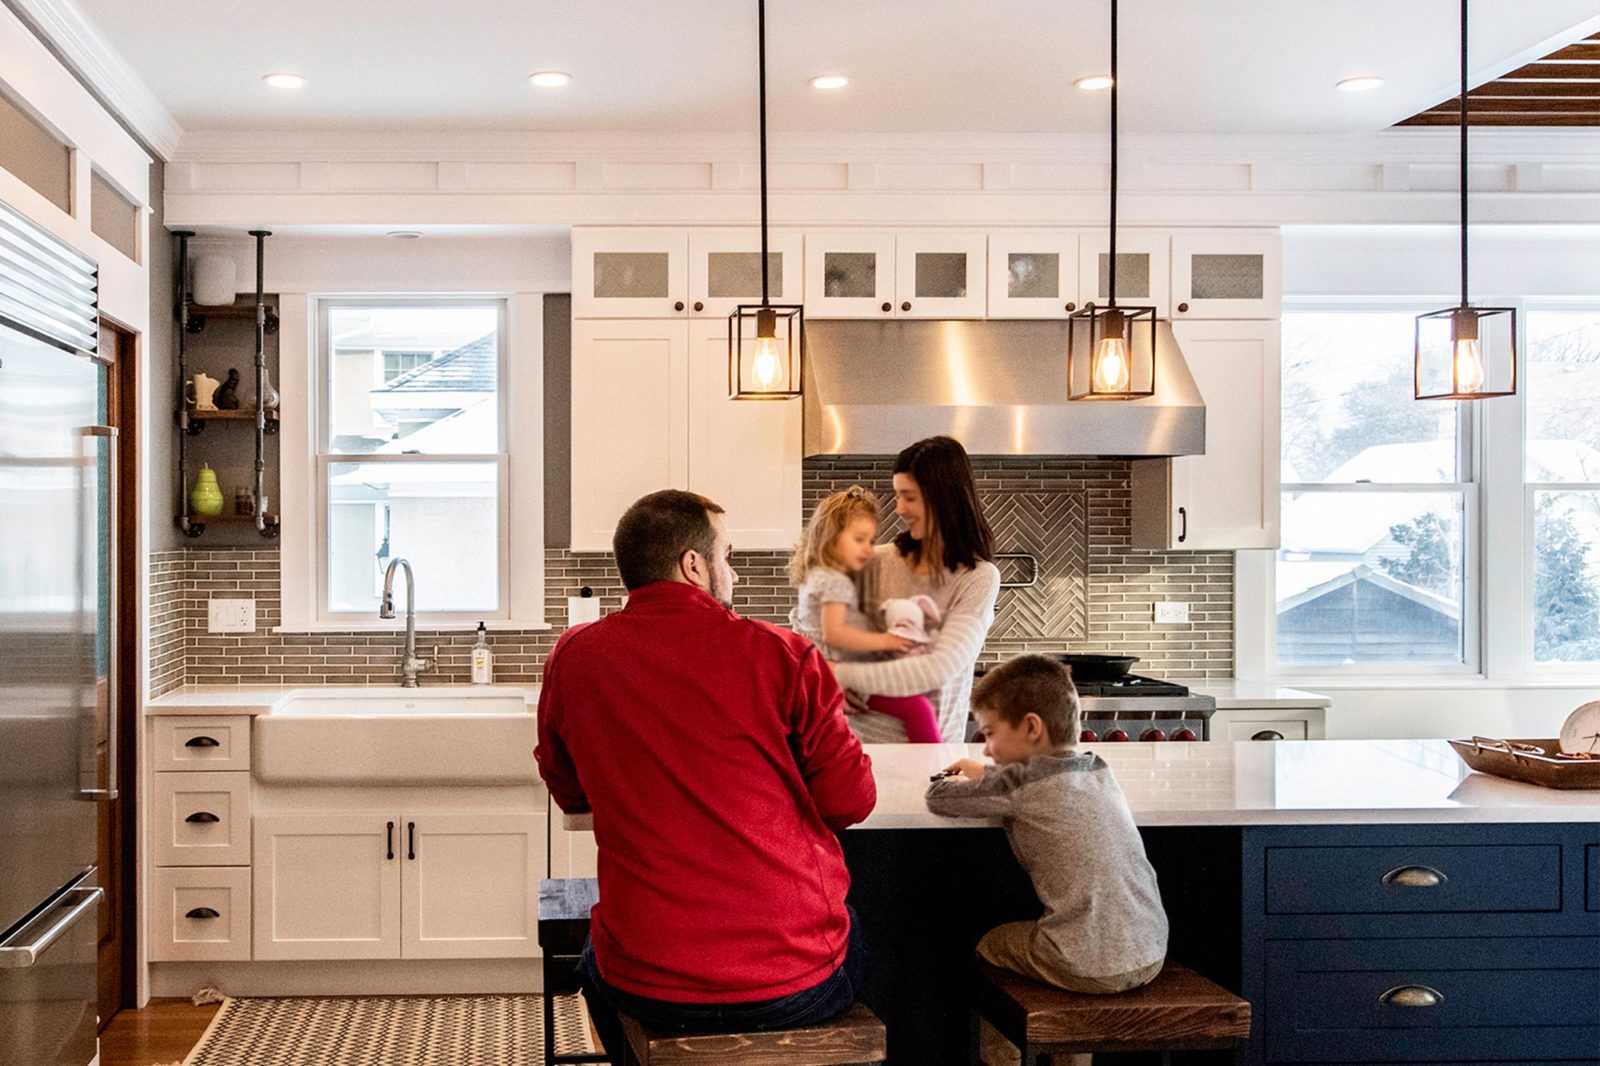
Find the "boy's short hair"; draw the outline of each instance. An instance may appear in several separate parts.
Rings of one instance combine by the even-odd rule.
[[[1052,744],[1058,746],[1075,744],[1081,728],[1081,712],[1078,694],[1068,667],[1044,655],[1030,654],[1014,658],[990,670],[977,682],[972,695],[973,708],[991,711],[1010,724],[1018,727],[1029,713],[1037,714],[1045,726]]]

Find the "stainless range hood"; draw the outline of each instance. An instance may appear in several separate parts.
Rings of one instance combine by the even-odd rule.
[[[958,439],[973,455],[1043,455],[1093,457],[1156,457],[1201,454],[1205,451],[1205,406],[1167,322],[1157,323],[1156,396],[1132,401],[1068,401],[1066,364],[1067,326],[1066,321],[930,321],[814,320],[806,323],[804,453],[808,456],[844,454],[872,455],[893,454],[919,439],[942,433]]]

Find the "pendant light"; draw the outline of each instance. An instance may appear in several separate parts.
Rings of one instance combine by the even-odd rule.
[[[735,400],[780,400],[800,397],[803,353],[803,309],[801,305],[773,305],[770,300],[770,262],[768,252],[768,196],[765,19],[765,0],[757,0],[758,20],[758,52],[761,244],[760,255],[762,297],[760,305],[739,304],[729,317],[729,396]]]
[[[1414,394],[1417,400],[1471,400],[1512,395],[1516,393],[1516,311],[1508,307],[1473,307],[1468,304],[1468,0],[1461,0],[1459,129],[1460,245],[1461,305],[1417,316],[1415,336]]]
[[[1070,400],[1131,400],[1155,394],[1155,307],[1118,305],[1116,299],[1117,258],[1116,253],[1118,172],[1118,0],[1110,0],[1110,116],[1111,120],[1110,151],[1109,248],[1106,306],[1099,307],[1091,302],[1068,318],[1068,392]]]

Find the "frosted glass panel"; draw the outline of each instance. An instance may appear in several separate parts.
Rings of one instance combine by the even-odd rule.
[[[1008,257],[1008,298],[1045,298],[1054,299],[1060,296],[1059,274],[1060,270],[1060,256],[1054,253],[1010,253]]]
[[[1151,295],[1150,272],[1150,255],[1146,253],[1119,253],[1117,257],[1116,295],[1119,299],[1126,298],[1149,299]],[[1098,257],[1098,294],[1108,296],[1109,284],[1109,253],[1101,253]]]
[[[1264,260],[1261,254],[1196,254],[1191,257],[1191,296],[1196,299],[1263,299],[1264,277]]]
[[[877,254],[870,252],[826,252],[824,256],[824,292],[827,297],[850,298],[874,298],[877,293],[876,276]]]
[[[915,254],[915,295],[922,298],[961,298],[966,296],[967,254],[958,252],[928,252]]]
[[[595,252],[594,257],[594,297],[600,298],[628,299],[633,298],[664,298],[668,295],[669,252]]]
[[[708,295],[713,298],[755,298],[760,296],[762,289],[760,252],[711,252],[708,256]],[[768,252],[769,295],[774,299],[782,298],[782,252]]]

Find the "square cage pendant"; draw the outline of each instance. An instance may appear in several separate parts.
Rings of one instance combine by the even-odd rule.
[[[741,305],[729,315],[729,398],[736,400],[777,400],[797,398],[802,395],[803,333],[803,308],[799,305]]]
[[[1155,360],[1156,320],[1154,307],[1098,307],[1091,304],[1068,318],[1068,395],[1070,400],[1130,400],[1153,396],[1155,391]]]
[[[1508,307],[1475,307],[1459,306],[1419,315],[1416,319],[1414,383],[1414,395],[1417,400],[1473,400],[1516,394],[1516,310]]]

